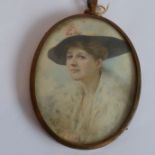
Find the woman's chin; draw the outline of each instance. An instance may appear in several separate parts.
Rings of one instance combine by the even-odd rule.
[[[81,77],[77,75],[71,75],[72,79],[78,81],[82,80],[81,79]]]

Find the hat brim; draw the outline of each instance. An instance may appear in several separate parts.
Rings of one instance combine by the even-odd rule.
[[[106,59],[108,59],[119,56],[128,52],[129,52],[129,47],[126,42],[117,38],[105,36],[92,36],[76,35],[78,36],[73,36],[65,39],[53,48],[48,51],[48,57],[54,61],[56,63],[61,65],[65,65],[66,63],[66,55],[68,48],[72,46],[73,43],[77,41],[84,42],[84,43],[86,42],[93,41],[98,43],[105,48],[106,48],[107,52],[107,56]]]

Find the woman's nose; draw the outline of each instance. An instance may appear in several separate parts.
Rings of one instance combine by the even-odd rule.
[[[75,57],[73,57],[70,62],[71,66],[76,66],[77,65],[77,61]]]

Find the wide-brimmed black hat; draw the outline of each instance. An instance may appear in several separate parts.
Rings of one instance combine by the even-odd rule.
[[[91,36],[81,35],[77,35],[75,36],[69,37],[60,42],[60,43],[48,51],[48,57],[54,61],[56,63],[61,65],[65,65],[66,63],[66,54],[68,49],[76,42],[81,42],[82,44],[87,46],[89,42],[93,42],[98,44],[102,47],[104,47],[107,51],[107,55],[106,59],[107,59],[119,56],[128,52],[129,52],[129,47],[126,42],[117,38],[105,36]]]

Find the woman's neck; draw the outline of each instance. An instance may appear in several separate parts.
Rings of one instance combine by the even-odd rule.
[[[93,95],[95,93],[99,83],[101,74],[99,72],[98,74],[94,74],[96,75],[90,77],[90,78],[85,79],[80,82],[82,87],[84,91],[84,94],[87,96]]]

